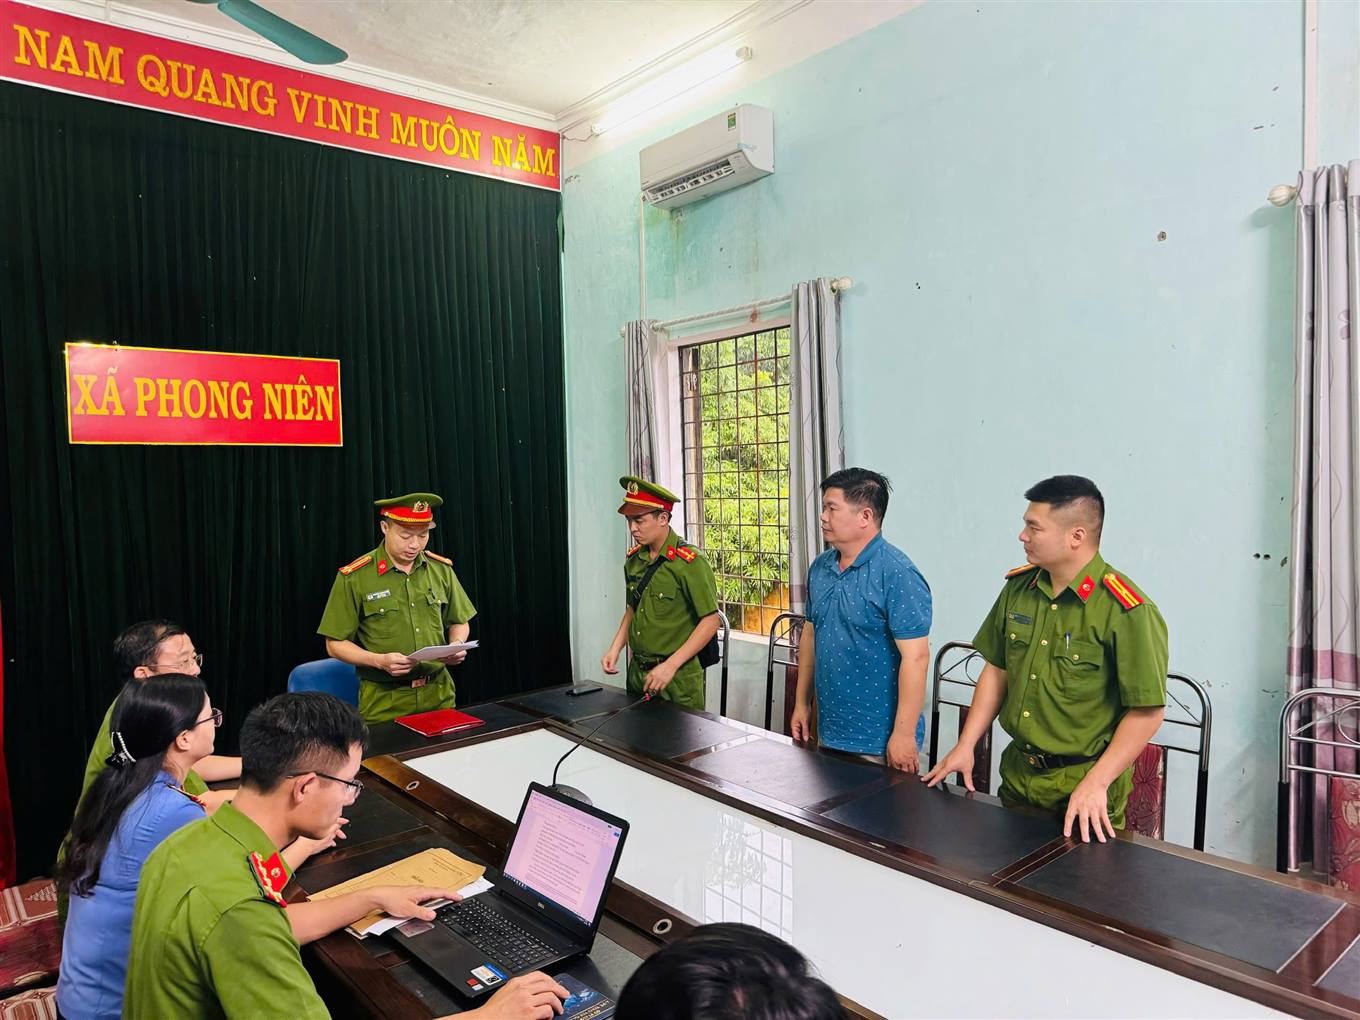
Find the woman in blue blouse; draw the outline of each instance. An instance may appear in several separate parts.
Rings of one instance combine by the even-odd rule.
[[[79,807],[56,879],[70,894],[70,909],[64,936],[56,1003],[62,1015],[73,1020],[121,1016],[133,908],[143,862],[161,841],[180,827],[205,817],[204,807],[180,786],[188,769],[214,751],[215,733],[222,720],[221,712],[213,709],[201,679],[181,674],[165,674],[130,683],[121,692],[112,722],[114,752]]]

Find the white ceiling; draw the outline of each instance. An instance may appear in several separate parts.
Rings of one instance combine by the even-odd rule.
[[[603,93],[625,86],[630,76],[646,77],[654,64],[693,46],[695,50],[723,41],[726,28],[775,17],[802,4],[804,0],[382,0],[261,0],[262,6],[349,52],[349,64],[382,71],[542,114],[552,120]],[[253,43],[259,40],[209,4],[176,0],[116,0],[116,8],[172,18]]]

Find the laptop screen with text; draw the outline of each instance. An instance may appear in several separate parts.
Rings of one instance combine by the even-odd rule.
[[[553,904],[587,926],[594,925],[614,866],[624,830],[607,821],[531,788],[503,870],[504,876],[518,887]]]

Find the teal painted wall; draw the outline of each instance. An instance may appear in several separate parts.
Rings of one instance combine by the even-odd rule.
[[[795,280],[848,273],[857,282],[842,304],[848,460],[885,471],[896,483],[885,532],[920,564],[935,593],[934,643],[972,636],[1009,567],[1023,561],[1016,540],[1027,485],[1057,471],[1091,475],[1108,497],[1105,556],[1153,595],[1170,624],[1173,666],[1210,684],[1216,716],[1208,849],[1261,864],[1273,860],[1273,732],[1283,684],[1291,445],[1293,213],[1264,204],[1270,186],[1296,178],[1302,138],[1302,3],[1044,4],[931,2],[575,168],[564,183],[573,645],[579,675],[600,679],[598,660],[622,612],[617,478],[625,462],[621,324],[639,315],[637,149],[739,100],[773,108],[778,169],[773,177],[672,213],[647,210],[647,317],[685,316],[787,291]],[[757,645],[738,650],[738,714],[753,719]],[[1188,777],[1175,773],[1172,796],[1191,796]],[[1188,841],[1188,825],[1178,819],[1169,835]]]

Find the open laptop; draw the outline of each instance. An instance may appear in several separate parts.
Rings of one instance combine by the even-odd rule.
[[[628,831],[628,822],[535,783],[529,785],[497,885],[487,892],[438,908],[434,922],[409,921],[391,933],[411,954],[439,973],[465,996],[474,999],[494,991],[511,978],[590,951]]]

